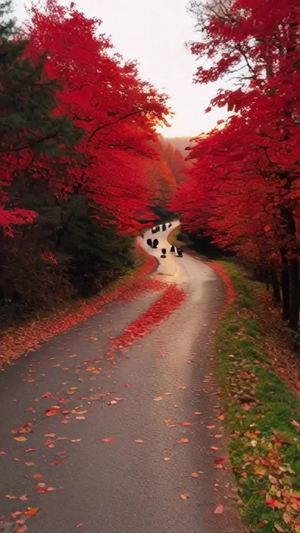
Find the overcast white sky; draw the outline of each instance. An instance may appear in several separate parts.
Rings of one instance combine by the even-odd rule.
[[[185,42],[198,39],[194,29],[194,19],[187,11],[186,6],[189,0],[77,0],[76,5],[89,16],[100,18],[103,22],[103,32],[111,36],[115,48],[127,59],[134,59],[138,61],[141,76],[169,95],[171,106],[175,114],[171,127],[163,130],[163,134],[168,137],[181,136],[192,136],[211,129],[219,118],[224,116],[221,111],[205,114],[204,109],[209,105],[209,101],[216,91],[216,85],[202,86],[193,84],[192,79],[197,66],[196,60],[185,47]],[[24,20],[25,16],[24,6],[31,3],[24,0],[14,0],[15,13],[19,20]]]

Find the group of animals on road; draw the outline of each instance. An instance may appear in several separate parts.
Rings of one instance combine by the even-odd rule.
[[[154,249],[157,249],[159,242],[157,238],[154,239],[148,238],[146,242],[147,242],[148,246],[149,246]],[[177,257],[182,257],[183,253],[182,249],[177,247],[171,244],[170,251],[171,252],[175,253]],[[161,258],[166,258],[167,251],[165,248],[161,248]],[[160,226],[156,226],[152,228],[152,234],[154,234],[160,231]],[[162,231],[166,231],[167,227],[167,225],[166,224],[162,224]],[[169,222],[168,227],[170,227],[173,225]]]
[[[156,233],[160,231],[160,225],[156,226],[153,226],[151,230],[152,234]],[[167,224],[163,223],[165,224],[162,224],[162,231],[166,231],[167,227]],[[168,226],[169,228],[172,227],[172,223],[169,223]]]

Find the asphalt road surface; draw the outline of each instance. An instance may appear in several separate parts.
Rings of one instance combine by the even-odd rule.
[[[121,335],[123,330],[146,311],[162,295],[159,290],[139,294],[128,301],[108,303],[100,313],[48,342],[0,374],[0,514],[2,519],[1,532],[64,533],[80,532],[93,533],[241,533],[243,529],[238,515],[231,475],[224,446],[221,409],[213,371],[213,335],[224,298],[222,282],[207,265],[185,253],[181,259],[169,252],[170,246],[165,239],[169,230],[155,235],[147,234],[141,242],[148,252],[157,256],[161,263],[152,277],[166,283],[177,283],[186,293],[186,298],[180,307],[145,336],[132,344],[125,354],[117,353],[113,359],[106,358],[113,339]],[[146,237],[157,237],[160,242],[158,251],[146,246]],[[160,251],[165,246],[168,251],[166,259],[159,259]]]

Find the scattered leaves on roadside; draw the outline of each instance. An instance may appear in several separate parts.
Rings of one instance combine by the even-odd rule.
[[[56,405],[54,405],[49,408],[45,410],[45,416],[50,417],[57,415],[60,411],[60,406]]]
[[[190,495],[187,493],[182,493],[181,495],[180,493],[180,498],[184,501],[188,500],[189,498],[190,500]]]
[[[24,513],[24,515],[30,518],[37,515],[38,514],[40,510],[39,507],[28,507]]]
[[[224,509],[224,508],[223,504],[219,504],[215,507],[214,512],[214,514],[218,515],[223,513]]]
[[[191,476],[196,479],[200,477],[204,472],[200,471],[195,471],[193,472],[192,472]]]
[[[109,358],[113,358],[118,349],[124,351],[135,342],[151,332],[155,326],[156,326],[164,320],[182,304],[186,297],[186,292],[175,284],[165,285],[161,284],[161,288],[165,289],[161,295],[150,307],[147,311],[129,325],[119,337],[113,339],[111,349],[106,356]]]
[[[224,464],[225,466],[225,458],[223,457],[219,457],[214,460],[214,464],[215,468],[219,469],[223,469],[225,468]]]

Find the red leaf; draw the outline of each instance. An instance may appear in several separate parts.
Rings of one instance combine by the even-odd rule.
[[[219,504],[215,507],[214,512],[214,514],[222,514],[224,510],[224,508],[223,504]]]

